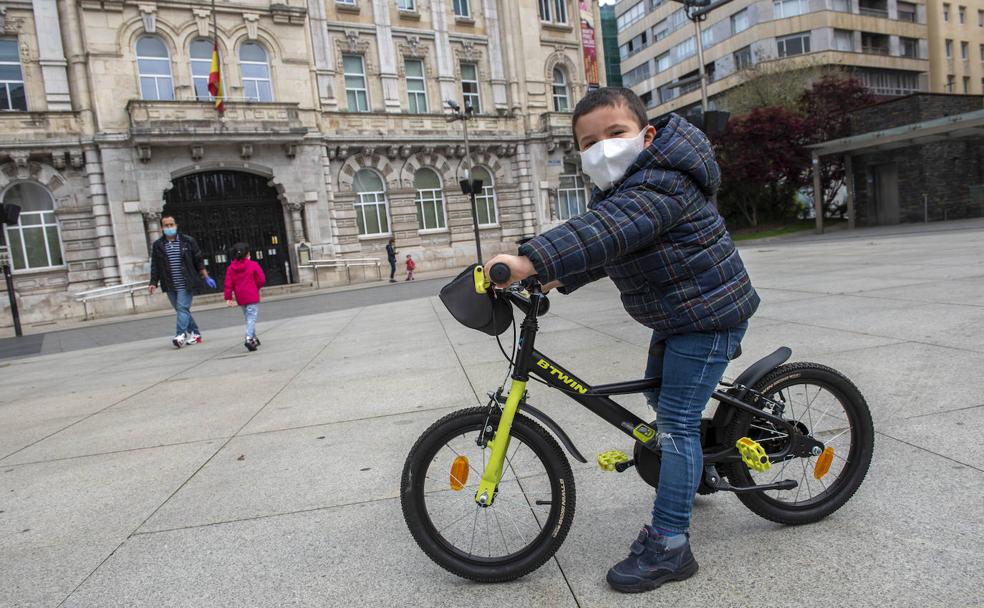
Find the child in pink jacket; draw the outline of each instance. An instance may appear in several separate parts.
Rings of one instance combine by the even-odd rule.
[[[243,310],[246,321],[245,347],[250,351],[255,351],[260,344],[255,334],[255,325],[258,313],[258,306],[260,299],[260,288],[265,284],[265,276],[260,266],[254,261],[250,259],[250,249],[247,243],[235,243],[230,252],[233,260],[226,271],[224,286],[224,297],[228,307],[238,304]],[[235,293],[235,304],[232,300]]]

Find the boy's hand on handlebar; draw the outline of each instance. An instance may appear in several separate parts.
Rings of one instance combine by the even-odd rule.
[[[500,254],[495,256],[485,264],[484,270],[487,277],[491,277],[490,272],[491,268],[494,264],[501,263],[505,264],[510,268],[511,276],[509,281],[501,284],[497,284],[498,287],[506,287],[513,282],[520,281],[536,274],[535,269],[531,261],[527,257],[504,254]]]

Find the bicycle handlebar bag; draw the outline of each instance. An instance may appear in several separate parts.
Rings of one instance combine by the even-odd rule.
[[[497,296],[492,288],[483,294],[477,293],[475,287],[474,270],[477,265],[471,265],[441,289],[439,297],[453,317],[464,326],[495,336],[502,334],[509,326],[513,319],[511,306],[503,297]]]

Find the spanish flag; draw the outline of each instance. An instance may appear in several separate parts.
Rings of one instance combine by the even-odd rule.
[[[220,113],[224,113],[223,88],[221,74],[221,69],[218,50],[217,39],[214,44],[210,71],[208,79],[208,91],[214,99],[214,103],[216,110]]]

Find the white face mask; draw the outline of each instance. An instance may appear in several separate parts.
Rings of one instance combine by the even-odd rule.
[[[638,135],[632,138],[610,138],[595,143],[581,153],[582,169],[590,178],[594,184],[602,190],[606,190],[615,182],[621,178],[643,150],[645,135],[647,129],[643,129]]]

